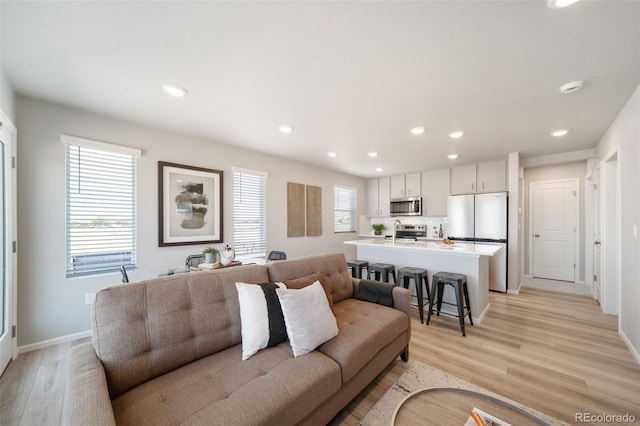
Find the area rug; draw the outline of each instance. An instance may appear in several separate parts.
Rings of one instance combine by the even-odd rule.
[[[387,426],[391,425],[394,410],[402,400],[410,394],[421,389],[442,388],[449,388],[464,389],[479,392],[505,401],[545,421],[550,425],[568,425],[568,424],[517,402],[509,399],[439,370],[416,361],[410,361],[408,368],[402,375],[365,416],[358,424],[364,426]]]

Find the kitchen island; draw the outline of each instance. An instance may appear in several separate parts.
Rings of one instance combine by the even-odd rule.
[[[442,242],[422,241],[396,241],[377,239],[364,239],[344,242],[357,247],[357,258],[371,263],[380,262],[393,264],[397,269],[403,267],[411,267],[422,268],[428,271],[430,290],[433,274],[441,271],[457,273],[466,275],[472,316],[474,324],[480,324],[489,307],[488,297],[489,287],[489,258],[504,248],[497,245],[473,244],[461,244],[447,245]],[[450,290],[445,290],[443,301],[450,303],[455,303],[455,296],[450,286]],[[455,308],[449,305],[443,305],[442,312],[456,313]]]

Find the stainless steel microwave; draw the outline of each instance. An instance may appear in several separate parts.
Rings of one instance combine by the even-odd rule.
[[[392,199],[390,203],[390,216],[422,216],[422,197],[410,197],[408,198],[402,198]]]

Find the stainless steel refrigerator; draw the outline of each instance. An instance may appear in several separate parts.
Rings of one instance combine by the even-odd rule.
[[[452,196],[448,196],[448,238],[462,244],[480,244],[502,245],[502,249],[489,259],[489,289],[494,291],[507,292],[507,216],[508,208],[506,191],[497,193],[489,193]]]

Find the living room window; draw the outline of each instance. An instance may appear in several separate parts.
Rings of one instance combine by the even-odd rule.
[[[266,185],[267,173],[253,170],[233,168],[234,184],[234,247],[236,256],[254,257],[265,256],[266,252]]]
[[[335,185],[334,188],[334,232],[337,233],[356,232],[357,204],[356,205],[357,193],[357,189]]]
[[[140,150],[79,138],[63,135],[60,140],[65,144],[66,156],[66,277],[74,277],[105,273],[116,272],[123,266],[133,269],[136,265],[136,160],[140,154]]]

